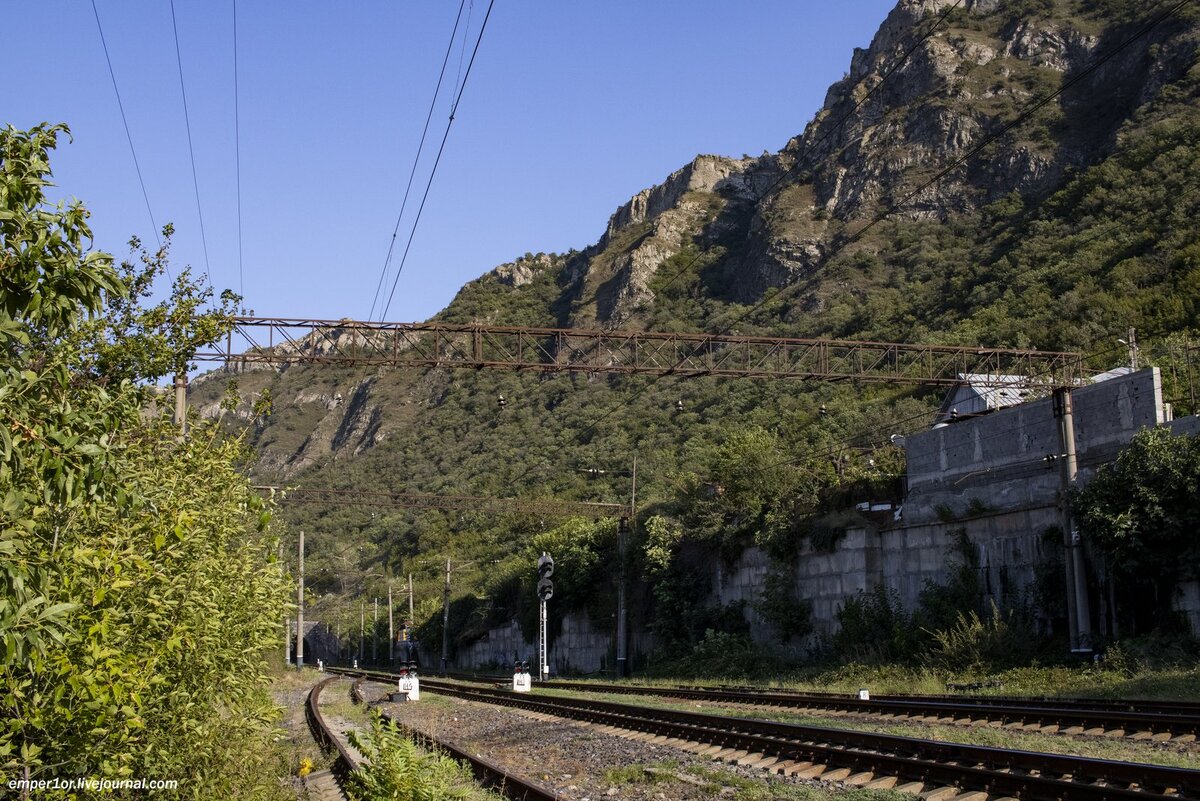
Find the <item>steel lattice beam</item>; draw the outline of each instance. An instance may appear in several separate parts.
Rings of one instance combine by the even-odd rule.
[[[735,377],[741,378],[879,382],[948,386],[958,383],[961,374],[996,376],[996,385],[1013,386],[1010,376],[1022,376],[1028,385],[1044,387],[1076,385],[1085,377],[1082,353],[972,347],[709,334],[516,327],[437,323],[378,323],[300,318],[237,317],[223,349],[197,353],[197,360],[238,365],[305,365],[496,369],[559,372]]]

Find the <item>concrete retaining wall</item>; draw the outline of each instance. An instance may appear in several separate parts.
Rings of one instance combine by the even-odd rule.
[[[591,673],[614,669],[615,643],[613,634],[595,628],[585,613],[569,613],[564,617],[559,635],[551,637],[548,658],[552,674]],[[491,629],[479,640],[460,650],[454,662],[456,669],[471,669],[486,666],[511,666],[515,653],[522,659],[529,659],[535,666],[537,651],[536,642],[525,639],[518,624],[512,620],[508,625]],[[652,647],[652,638],[647,633],[631,632],[629,648],[631,657],[649,653]]]
[[[1055,464],[1045,462],[1045,457],[1061,451],[1051,399],[1047,398],[909,436],[906,441],[908,495],[904,503],[903,522],[907,524],[932,523],[947,515],[957,517],[973,512],[1003,511],[1055,504],[1060,480]],[[1137,431],[1164,423],[1160,375],[1155,367],[1072,391],[1080,481],[1086,481],[1098,465],[1111,461]]]
[[[907,610],[914,610],[927,583],[946,584],[954,566],[963,562],[959,550],[959,531],[964,534],[977,555],[984,598],[1005,609],[1020,600],[1034,586],[1037,565],[1049,562],[1054,545],[1046,538],[1046,530],[1059,524],[1057,508],[1046,506],[958,521],[905,526],[882,531],[849,529],[833,553],[814,552],[807,544],[795,562],[793,573],[797,597],[811,602],[814,639],[836,633],[838,612],[848,599],[881,585],[896,595]],[[713,568],[713,597],[721,604],[744,602],[747,624],[754,639],[765,645],[778,642],[774,634],[753,608],[760,597],[764,578],[772,568],[768,557],[760,549],[749,548],[731,569]],[[1200,615],[1200,592],[1196,606]]]

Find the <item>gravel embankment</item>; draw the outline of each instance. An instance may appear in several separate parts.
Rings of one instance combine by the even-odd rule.
[[[423,693],[421,702],[381,705],[401,721],[428,734],[466,748],[518,774],[541,783],[576,801],[598,801],[602,798],[695,801],[734,794],[729,785],[738,781],[801,783],[835,789],[840,785],[769,776],[766,771],[717,763],[671,746],[649,744],[599,732],[593,728],[563,720],[551,722],[533,719],[513,710]],[[384,691],[383,685],[368,684],[367,698],[378,698]],[[615,774],[614,769],[631,767],[636,769]]]

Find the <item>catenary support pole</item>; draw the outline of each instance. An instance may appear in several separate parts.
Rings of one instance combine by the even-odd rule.
[[[298,574],[296,650],[296,668],[302,668],[304,663],[304,583],[305,579],[304,556],[304,533],[302,528],[299,532],[298,551]]]
[[[547,603],[544,598],[540,602],[539,633],[538,666],[539,681],[545,681],[548,677],[548,648],[547,644],[548,636]]]
[[[360,600],[360,624],[359,651],[359,663],[365,662],[365,601]]]
[[[1058,419],[1060,451],[1060,508],[1066,555],[1068,586],[1068,607],[1072,620],[1071,630],[1072,650],[1091,651],[1092,644],[1090,601],[1087,586],[1087,575],[1081,536],[1073,517],[1070,495],[1076,480],[1078,469],[1074,428],[1072,396],[1069,387],[1054,390],[1053,403],[1054,416]]]
[[[378,597],[375,597],[373,601],[374,610],[373,615],[372,646],[372,663],[378,665],[378,621],[379,617],[378,602]]]
[[[619,526],[618,539],[618,577],[617,598],[618,614],[617,618],[616,649],[617,674],[620,678],[628,676],[628,662],[627,655],[628,639],[627,572],[626,566],[628,538],[636,529],[637,521],[636,502],[637,480],[637,454],[633,455],[631,478],[631,488],[628,531]]]
[[[413,579],[412,573],[408,573],[408,610],[409,614],[408,621],[409,625],[415,625],[414,610]]]
[[[392,585],[389,579],[388,590],[388,644],[387,655],[389,667],[395,659],[394,646],[395,639],[394,622]]]
[[[175,396],[174,401],[174,423],[179,429],[179,437],[181,441],[186,435],[186,395],[188,383],[188,379],[185,371],[175,374],[174,381]]]
[[[283,615],[283,620],[285,637],[284,648],[285,666],[290,666],[292,661],[291,656],[291,624],[290,615],[285,611]],[[277,562],[280,570],[281,580],[286,575],[284,567],[283,547],[282,541],[277,546]]]
[[[441,676],[446,675],[448,664],[448,636],[449,614],[450,585],[451,571],[451,561],[448,556],[446,566],[443,605],[443,623],[442,640],[441,663]]]

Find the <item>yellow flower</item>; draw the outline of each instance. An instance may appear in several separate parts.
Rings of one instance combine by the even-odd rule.
[[[298,774],[301,778],[312,772],[314,765],[313,761],[309,758],[301,758]]]

